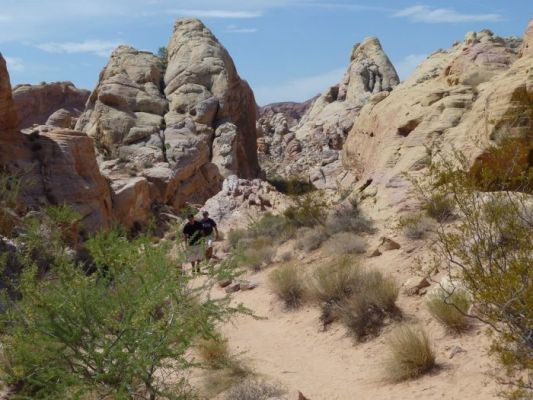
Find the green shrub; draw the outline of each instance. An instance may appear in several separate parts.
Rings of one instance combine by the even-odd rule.
[[[435,364],[435,355],[428,337],[426,333],[422,330],[415,330],[409,327],[405,326],[396,329],[389,339],[388,343],[390,354],[387,366],[387,372],[388,378],[394,382],[398,382],[419,377],[434,368]]]
[[[293,264],[288,264],[280,267],[270,273],[270,281],[272,289],[279,299],[283,301],[287,309],[296,309],[302,304],[305,294],[305,287],[302,274],[297,266]]]
[[[154,247],[149,238],[141,237],[130,241],[118,230],[97,235],[85,244],[92,259],[94,272],[88,275],[67,257],[52,256],[47,274],[37,273],[37,267],[30,256],[22,258],[25,263],[18,287],[20,299],[8,301],[6,313],[1,316],[3,356],[0,362],[2,382],[16,390],[14,398],[48,399],[93,397],[98,398],[110,397],[120,399],[141,397],[152,399],[163,398],[172,399],[183,398],[188,388],[186,380],[173,384],[156,376],[159,370],[185,370],[191,366],[186,355],[197,338],[213,336],[214,323],[226,319],[241,308],[231,308],[227,299],[213,300],[204,296],[216,282],[209,277],[206,285],[190,290],[187,275],[176,274],[176,264],[167,256],[171,246],[163,242]]]
[[[532,186],[525,171],[513,161],[514,157],[502,157],[499,164],[481,162],[472,167],[472,159],[457,151],[453,156],[441,158],[432,163],[427,175],[420,180],[412,180],[419,197],[424,198],[430,192],[439,199],[446,198],[452,205],[444,208],[457,210],[459,217],[450,229],[437,229],[430,263],[420,266],[421,273],[426,274],[436,270],[443,271],[455,282],[459,283],[456,288],[464,288],[475,305],[470,311],[471,316],[490,326],[492,334],[492,350],[504,368],[500,380],[509,389],[507,395],[514,400],[533,397],[533,337],[532,333],[533,319],[533,253],[530,248],[533,235],[533,221],[529,210],[531,199]],[[516,146],[504,149],[506,154],[524,150]]]
[[[294,228],[290,226],[286,218],[280,215],[275,215],[267,213],[257,220],[252,222],[248,227],[247,236],[252,238],[265,237],[269,239],[271,243],[281,243],[293,237],[295,232]]]
[[[237,254],[237,258],[240,265],[256,272],[260,271],[263,266],[271,263],[274,257],[275,253],[274,247],[270,245],[268,241],[265,242],[263,237],[258,239],[250,240],[249,245],[243,250]]]
[[[246,238],[246,230],[242,229],[231,229],[228,234],[228,240],[230,244],[231,248],[235,249],[238,247],[239,243],[242,239]]]
[[[22,181],[18,176],[0,171],[0,235],[9,237],[12,235],[14,228],[18,225],[19,219],[17,211],[19,207],[19,198],[22,188]]]
[[[464,290],[457,288],[450,294],[441,289],[434,295],[430,297],[427,302],[427,306],[432,316],[445,327],[450,330],[456,332],[461,332],[467,330],[470,324],[467,315],[471,304],[468,293]]]
[[[324,196],[324,192],[316,191],[304,195],[291,197],[294,203],[285,210],[284,215],[291,225],[298,227],[312,227],[318,225],[324,225],[327,214],[327,210],[328,204]]]

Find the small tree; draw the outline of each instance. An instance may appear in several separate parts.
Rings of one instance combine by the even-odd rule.
[[[15,388],[14,399],[76,399],[88,396],[104,399],[186,399],[189,391],[183,372],[191,365],[186,356],[187,351],[198,338],[212,336],[215,322],[225,320],[241,309],[230,307],[228,298],[214,300],[209,297],[209,291],[215,280],[214,272],[206,284],[191,289],[188,279],[169,258],[169,244],[154,245],[147,236],[129,240],[119,231],[97,234],[85,244],[92,259],[92,274],[73,262],[66,252],[54,252],[46,275],[39,274],[31,256],[23,257],[24,269],[17,287],[21,295],[20,301],[8,301],[7,311],[1,318],[3,357],[0,361],[3,382]],[[174,374],[171,385],[166,378],[167,373]]]
[[[168,51],[167,47],[159,47],[157,53],[158,57],[160,58],[162,62],[164,67],[165,67],[165,69],[168,64]]]

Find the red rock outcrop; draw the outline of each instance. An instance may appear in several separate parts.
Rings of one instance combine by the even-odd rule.
[[[4,60],[0,55],[0,85],[2,98],[0,102],[0,166],[21,178],[23,185],[20,202],[31,208],[51,204],[69,204],[83,216],[82,223],[85,230],[94,231],[110,226],[112,217],[111,198],[108,183],[100,173],[96,160],[93,140],[83,133],[69,130],[51,129],[44,127],[40,130],[35,130],[30,134],[24,134],[16,129],[17,125],[16,113],[9,82],[9,77]]]
[[[69,112],[72,118],[77,118],[84,109],[90,92],[87,90],[77,88],[70,82],[54,82],[52,83],[44,83],[36,85],[17,85],[13,90],[13,98],[19,114],[20,120],[18,127],[20,129],[30,128],[35,124],[40,125],[46,123],[50,116],[60,109],[63,109]],[[73,128],[72,124],[68,126],[60,126],[66,128]]]

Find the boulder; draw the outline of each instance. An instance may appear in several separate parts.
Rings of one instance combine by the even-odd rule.
[[[52,114],[46,121],[46,125],[58,127],[67,129],[72,128],[74,119],[75,117],[72,112],[66,109],[62,108]]]

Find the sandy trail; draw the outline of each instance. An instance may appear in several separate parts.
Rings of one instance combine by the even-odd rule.
[[[247,277],[260,285],[253,291],[236,293],[235,299],[267,319],[259,320],[242,316],[221,328],[235,353],[243,353],[241,357],[259,374],[270,380],[279,382],[289,390],[292,398],[297,398],[296,394],[299,390],[312,400],[395,399],[415,399],[480,400],[495,399],[498,387],[488,375],[492,367],[487,355],[488,341],[480,326],[461,336],[448,335],[429,315],[425,309],[424,298],[400,295],[398,303],[407,321],[418,323],[427,330],[434,344],[439,368],[429,375],[414,381],[398,384],[390,384],[384,378],[384,366],[387,353],[386,338],[392,327],[387,327],[381,336],[366,343],[356,344],[340,324],[335,324],[324,333],[318,319],[319,313],[317,307],[308,307],[287,313],[268,287],[268,277],[270,269]],[[411,275],[406,267],[417,252],[409,255],[402,250],[386,252],[378,258],[362,260],[365,264],[379,268],[397,278],[401,284]],[[450,350],[458,345],[466,351],[449,358]],[[311,268],[303,264],[302,268]]]

